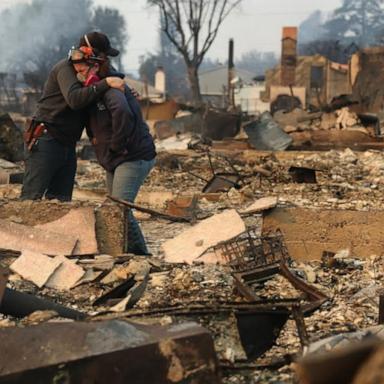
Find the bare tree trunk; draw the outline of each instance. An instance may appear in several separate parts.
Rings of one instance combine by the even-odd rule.
[[[198,69],[192,64],[187,67],[188,76],[191,88],[192,94],[193,102],[196,106],[200,106],[202,103],[202,97],[200,92],[200,88],[198,74]]]

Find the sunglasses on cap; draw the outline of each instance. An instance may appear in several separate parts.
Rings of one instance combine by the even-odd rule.
[[[88,47],[83,46],[78,48],[73,47],[71,48],[68,54],[68,60],[72,62],[73,64],[91,62],[96,62],[100,63],[105,61],[105,59],[96,56],[94,53],[93,49],[90,47]]]

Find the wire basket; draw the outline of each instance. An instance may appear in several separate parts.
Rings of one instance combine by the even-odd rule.
[[[273,264],[277,264],[283,261],[288,261],[289,256],[282,233],[278,231],[275,233],[262,236],[258,234],[256,228],[249,228],[247,231],[232,239],[222,243],[213,248],[217,255],[223,257],[225,260],[234,270],[239,272],[260,267],[264,267]]]

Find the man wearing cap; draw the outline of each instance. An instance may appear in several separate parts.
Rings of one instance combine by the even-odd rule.
[[[21,195],[21,199],[39,199],[43,197],[65,201],[71,200],[77,164],[75,149],[76,143],[80,138],[87,118],[85,107],[97,101],[108,89],[113,88],[124,90],[125,81],[118,77],[108,77],[95,83],[90,87],[83,87],[78,77],[88,75],[77,68],[93,54],[104,53],[109,56],[117,56],[119,51],[111,47],[108,37],[100,32],[94,32],[81,37],[78,49],[71,50],[69,58],[59,61],[52,69],[45,84],[42,96],[38,103],[36,112],[31,125],[32,134],[39,127],[39,137],[29,142],[26,147],[25,164],[25,173]],[[85,49],[90,46],[95,52]]]

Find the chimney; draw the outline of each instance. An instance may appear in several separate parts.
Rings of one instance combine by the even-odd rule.
[[[228,55],[228,105],[233,108],[235,103],[234,98],[234,86],[233,82],[235,77],[234,58],[234,41],[232,38],[229,40]]]
[[[165,97],[166,88],[166,84],[165,73],[163,67],[158,67],[155,74],[155,88],[163,93],[163,97]]]
[[[281,86],[295,86],[295,74],[297,59],[297,27],[283,27],[282,45],[281,64]]]

